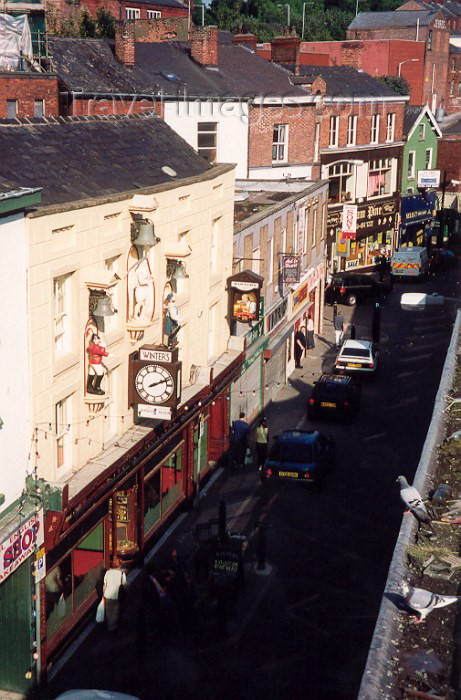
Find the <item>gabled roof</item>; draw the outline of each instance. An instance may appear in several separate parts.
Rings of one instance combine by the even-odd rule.
[[[441,11],[447,16],[456,17],[461,15],[461,4],[456,0],[443,0],[443,2],[438,2],[435,0],[411,0],[416,3],[423,9],[431,10],[436,11]],[[402,11],[398,7],[396,11]]]
[[[252,96],[308,96],[308,91],[291,83],[289,72],[277,65],[271,63],[244,47],[227,42],[227,36],[222,37],[226,43],[220,43],[218,48],[219,64],[217,70],[209,70],[191,59],[189,45],[183,42],[135,43],[135,65],[131,70],[120,64],[114,56],[111,43],[106,40],[100,40],[51,38],[49,45],[56,71],[61,82],[70,91],[91,93],[164,95],[182,99],[184,94],[191,97],[225,97],[248,98]]]
[[[301,65],[299,68],[300,75],[292,78],[293,84],[310,84],[316,77],[321,76],[324,80],[326,84],[326,97],[394,97],[397,99],[402,97],[392,90],[385,84],[374,78],[367,73],[358,70],[350,66],[309,66]]]
[[[432,112],[427,105],[424,106],[414,105],[412,106],[406,106],[404,111],[403,134],[408,141],[411,136],[425,115],[432,125],[432,129],[438,137],[443,136]]]
[[[401,11],[385,12],[371,12],[359,13],[351,23],[348,28],[350,30],[366,30],[392,28],[400,28],[416,26],[419,19],[419,25],[422,26],[428,25],[432,22],[438,12],[432,10],[412,11]]]
[[[124,193],[204,174],[211,170],[210,165],[163,121],[156,117],[122,117],[67,118],[35,120],[33,124],[17,120],[0,123],[0,150],[2,157],[0,168],[0,184],[14,189],[21,187],[42,187],[42,205],[61,204]],[[174,179],[161,169],[166,165],[177,173]]]

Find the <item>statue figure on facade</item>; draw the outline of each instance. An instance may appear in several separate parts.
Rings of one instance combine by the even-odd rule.
[[[173,293],[169,293],[166,298],[165,310],[164,333],[164,346],[173,347],[178,343],[177,334],[180,329],[180,321],[179,310]]]
[[[106,371],[106,370],[103,364],[103,357],[107,357],[109,355],[101,338],[97,333],[93,333],[92,338],[88,347],[89,361],[89,366],[87,382],[87,393],[99,395],[103,395],[105,391],[101,389],[101,383]]]
[[[128,300],[129,306],[128,311],[128,315],[131,320],[149,322],[152,320],[154,309],[154,293],[153,278],[147,257],[143,257],[132,265],[128,272]]]

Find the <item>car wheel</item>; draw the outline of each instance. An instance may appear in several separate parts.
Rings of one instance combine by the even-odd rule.
[[[350,306],[355,306],[357,303],[357,298],[355,294],[352,293],[347,296],[347,304]]]

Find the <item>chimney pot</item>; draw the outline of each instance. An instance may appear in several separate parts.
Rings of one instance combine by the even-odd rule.
[[[201,26],[199,27],[193,27],[191,38],[191,58],[201,65],[208,67],[217,68],[218,64],[218,28],[215,26]]]

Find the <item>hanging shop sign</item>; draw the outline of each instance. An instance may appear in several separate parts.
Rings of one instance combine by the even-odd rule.
[[[306,218],[306,207],[304,206],[299,208],[298,213],[298,240],[297,249],[298,253],[302,255],[304,252],[305,228]]]
[[[295,255],[282,255],[282,270],[283,282],[287,284],[298,283],[300,279],[300,260],[299,256]]]
[[[140,348],[138,352],[132,354],[130,358],[129,383],[129,403],[138,405],[138,414],[142,416],[139,410],[139,405],[145,413],[144,417],[161,417],[157,415],[153,416],[146,410],[150,407],[157,406],[176,408],[181,399],[181,364],[178,360],[178,349],[168,350],[161,346],[147,345]]]
[[[417,187],[429,187],[438,188],[440,185],[440,170],[419,170],[417,174]]]
[[[259,319],[260,301],[260,293],[263,281],[263,278],[250,270],[247,270],[228,278],[228,284],[230,303],[230,316],[231,320],[243,323],[250,323]]]
[[[12,573],[29,557],[35,553],[35,549],[43,544],[44,540],[43,513],[43,509],[35,513],[26,521],[0,545],[0,583],[4,580]]]
[[[345,239],[354,240],[356,236],[357,227],[357,223],[358,205],[353,205],[346,204],[343,206],[342,227],[342,238]]]
[[[390,200],[377,204],[367,204],[358,206],[356,228],[356,237],[358,238],[385,232],[389,230],[394,230],[396,225],[397,207],[397,200]],[[332,236],[342,231],[343,220],[342,210],[329,212],[327,216],[327,225],[328,231]],[[340,240],[347,240],[341,235]]]
[[[36,552],[34,565],[35,567],[35,584],[42,580],[46,577],[46,558],[45,547],[42,547]]]

